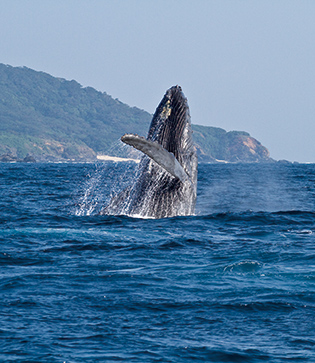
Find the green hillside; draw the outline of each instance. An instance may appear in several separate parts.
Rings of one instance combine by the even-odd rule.
[[[127,132],[137,133],[143,136],[147,134],[152,115],[135,107],[131,107],[108,95],[89,87],[84,88],[74,80],[69,81],[23,67],[16,67],[0,64],[0,154],[10,154],[20,159],[31,153],[37,160],[94,160],[97,154],[108,154],[125,156],[129,149],[116,147],[117,143],[121,135]],[[248,133],[240,132],[227,132],[223,129],[193,125],[194,135],[200,160],[211,161],[218,159],[230,161],[269,161],[269,152],[258,141],[250,137]]]

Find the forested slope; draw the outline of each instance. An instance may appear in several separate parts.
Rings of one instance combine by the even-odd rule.
[[[117,147],[120,136],[127,132],[137,133],[142,136],[147,134],[152,115],[135,107],[130,107],[105,93],[100,92],[90,87],[83,88],[79,83],[55,77],[43,72],[39,72],[23,67],[16,67],[0,64],[0,155],[7,154],[23,159],[28,154],[33,156],[38,160],[94,160],[97,154],[108,154],[125,156],[129,149]],[[244,132],[228,132],[219,128],[193,125],[194,137],[200,161],[213,161],[217,159],[229,161],[243,161],[253,162],[270,160],[268,150],[257,141]]]

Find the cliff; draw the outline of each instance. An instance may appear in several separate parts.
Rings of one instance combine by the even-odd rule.
[[[211,162],[221,161],[234,162],[269,162],[273,160],[270,157],[268,149],[265,147],[258,141],[249,135],[249,133],[241,131],[233,131],[227,132],[223,129],[219,128],[202,126],[198,125],[193,125],[195,144],[196,144],[198,156],[200,161]]]

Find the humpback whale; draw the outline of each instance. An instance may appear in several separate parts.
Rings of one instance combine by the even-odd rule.
[[[101,214],[125,215],[154,218],[161,218],[177,216],[185,216],[194,214],[197,188],[197,158],[196,149],[192,140],[191,122],[188,104],[180,86],[174,86],[167,90],[156,110],[152,119],[147,138],[132,134],[126,134],[120,138],[125,143],[134,147],[143,153],[135,180],[133,184],[112,198],[108,206],[103,209]]]

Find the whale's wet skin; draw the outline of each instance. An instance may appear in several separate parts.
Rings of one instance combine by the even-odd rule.
[[[196,200],[197,178],[197,155],[192,139],[191,122],[187,100],[179,86],[175,86],[168,90],[157,108],[152,120],[147,139],[131,134],[127,134],[122,137],[122,141],[142,151],[144,154],[139,165],[135,182],[113,198],[109,204],[101,213],[111,215],[127,215],[144,217],[159,218],[178,216],[185,216],[194,214]]]

